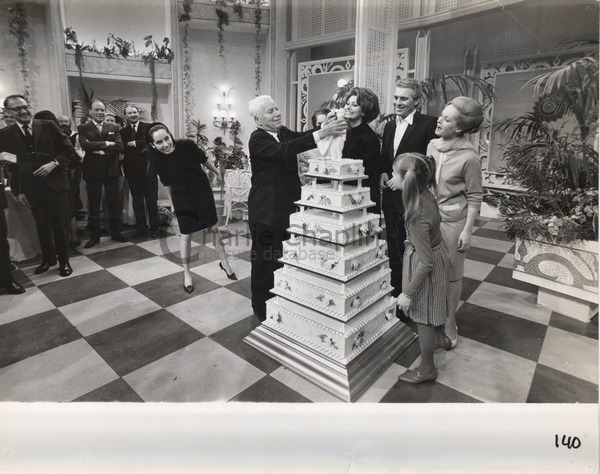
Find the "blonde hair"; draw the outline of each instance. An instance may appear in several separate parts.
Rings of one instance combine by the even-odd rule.
[[[393,168],[403,180],[403,189],[402,196],[405,212],[404,220],[407,226],[413,221],[417,214],[420,203],[420,193],[425,189],[429,187],[435,187],[435,171],[436,165],[433,157],[423,155],[419,153],[403,153],[396,158],[393,164]]]
[[[483,121],[483,109],[481,104],[477,101],[469,97],[459,96],[450,101],[447,105],[452,105],[457,109],[460,115],[457,119],[457,124],[460,131],[460,136],[465,134],[477,132],[480,128]]]

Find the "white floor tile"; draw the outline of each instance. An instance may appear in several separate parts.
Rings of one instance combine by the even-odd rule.
[[[181,272],[181,267],[174,263],[167,261],[163,258],[157,256],[108,268],[108,271],[131,286],[155,279],[175,273]]]
[[[493,269],[494,265],[472,260],[467,259],[465,263],[464,276],[468,278],[481,281],[485,279]]]
[[[42,353],[0,369],[0,400],[28,402],[39,401],[64,402],[71,401],[118,378],[118,376],[83,338]]]
[[[514,243],[510,241],[504,241],[496,239],[472,235],[471,240],[471,246],[481,248],[492,250],[498,252],[507,252],[513,247]]]
[[[235,282],[235,280],[230,280],[219,266],[219,260],[194,267],[190,270],[194,273],[212,281],[222,286],[226,286]],[[250,262],[230,256],[228,259],[231,267],[239,280],[243,279],[250,276],[251,268]]]
[[[26,293],[19,295],[15,295],[5,294],[0,296],[0,325],[8,323],[28,317],[36,314],[54,309],[55,305],[49,300],[41,290],[36,287],[26,288]]]
[[[65,306],[59,309],[62,313],[83,335],[87,336],[160,309],[159,305],[153,302],[132,288],[125,288]]]
[[[261,371],[208,338],[204,338],[186,347],[166,356],[125,376],[125,380],[146,402],[195,402],[228,401],[266,375]]]
[[[480,306],[522,318],[531,321],[546,325],[550,322],[552,311],[546,308],[536,305],[537,295],[528,292],[510,288],[486,282],[482,282],[469,298],[467,302]]]
[[[73,270],[73,274],[68,277],[61,277],[59,274],[59,265],[52,267],[46,272],[35,276],[34,271],[37,266],[30,267],[24,272],[31,280],[34,284],[39,285],[50,283],[68,278],[71,278],[96,271],[102,270],[102,267],[83,255],[81,255],[70,258],[70,264]]]
[[[593,339],[556,328],[548,327],[538,362],[547,366],[593,383],[598,385],[598,340]]]
[[[172,235],[164,238],[151,240],[138,244],[138,246],[143,248],[157,255],[163,255],[180,251],[180,236]],[[191,247],[193,248],[200,245],[195,242],[191,240]]]
[[[243,319],[253,313],[249,299],[225,288],[219,288],[166,308],[170,312],[205,335],[210,335]]]

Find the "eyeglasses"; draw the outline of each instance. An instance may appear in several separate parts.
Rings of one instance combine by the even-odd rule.
[[[16,112],[28,110],[31,107],[28,105],[21,105],[23,106],[9,107],[5,107],[5,110],[8,110]]]

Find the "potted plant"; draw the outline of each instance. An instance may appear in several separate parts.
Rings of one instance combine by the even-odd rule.
[[[598,272],[597,246],[598,232],[598,41],[566,43],[567,48],[584,45],[594,49],[562,67],[543,72],[522,86],[532,88],[535,100],[533,110],[521,116],[504,119],[493,125],[492,133],[506,133],[507,141],[503,146],[506,176],[515,187],[514,192],[495,193],[491,201],[497,205],[507,236],[516,239],[513,277],[539,285],[538,303],[583,321],[589,321],[597,308]]]

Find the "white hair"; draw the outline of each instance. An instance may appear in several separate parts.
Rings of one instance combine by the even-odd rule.
[[[263,95],[256,97],[249,102],[249,111],[250,115],[254,118],[258,116],[262,112],[263,108],[263,104],[266,102],[274,102],[274,100],[271,96],[267,95]]]

